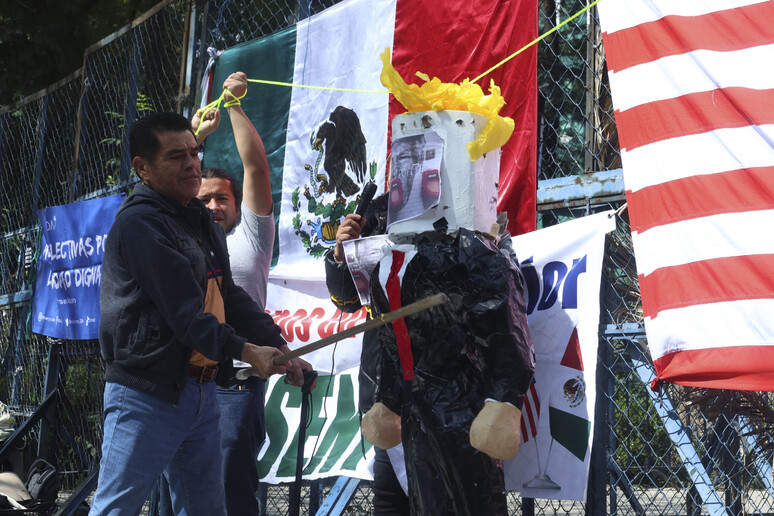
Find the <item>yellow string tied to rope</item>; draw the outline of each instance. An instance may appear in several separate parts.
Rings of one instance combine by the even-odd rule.
[[[219,109],[222,103],[225,108],[241,105],[241,99],[245,97],[247,93],[247,89],[239,98],[235,96],[225,87],[220,96],[215,100],[211,102],[197,111],[201,113],[202,120],[207,113],[215,109]],[[232,95],[232,100],[223,103],[227,92]],[[195,132],[195,136],[198,136],[202,126],[201,123]]]
[[[475,161],[483,155],[504,145],[512,135],[515,125],[511,118],[499,116],[499,111],[505,104],[500,88],[490,81],[489,95],[485,95],[481,87],[466,78],[459,84],[442,82],[437,78],[431,78],[420,71],[415,74],[425,82],[420,85],[406,83],[390,62],[391,49],[387,48],[380,56],[383,63],[383,67],[380,78],[382,83],[409,112],[415,112],[449,110],[462,110],[486,116],[490,119],[477,139],[466,145],[471,161]]]
[[[247,88],[241,96],[235,96],[231,91],[226,88],[223,88],[232,96],[232,100],[225,102],[224,107],[241,106],[241,99],[245,97],[247,93]],[[225,97],[225,90],[223,96]]]
[[[206,114],[215,109],[219,109],[220,105],[224,98],[226,92],[224,88],[224,91],[219,98],[211,102],[204,107],[199,109],[198,111],[200,114],[202,121]],[[194,134],[198,137],[198,136],[203,124],[199,124]]]

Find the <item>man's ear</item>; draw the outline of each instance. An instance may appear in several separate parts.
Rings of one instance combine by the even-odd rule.
[[[132,164],[138,175],[143,183],[147,185],[150,181],[148,170],[147,163],[144,159],[139,156],[135,156],[132,160]]]

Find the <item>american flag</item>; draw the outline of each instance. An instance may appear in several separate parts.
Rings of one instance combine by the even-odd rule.
[[[532,381],[524,399],[523,406],[521,424],[521,435],[525,443],[536,436],[537,432],[537,426],[540,410],[540,402],[537,393],[534,375]]]
[[[684,385],[751,390],[774,390],[774,185],[774,0],[601,0],[598,7],[620,144],[626,192],[648,341],[659,378]]]

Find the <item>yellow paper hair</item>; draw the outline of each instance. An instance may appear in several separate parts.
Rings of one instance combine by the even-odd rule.
[[[490,95],[484,95],[482,87],[466,78],[459,84],[441,82],[438,78],[429,79],[427,75],[420,72],[415,73],[425,82],[420,85],[406,83],[390,62],[390,49],[386,48],[381,57],[384,66],[380,77],[382,83],[409,112],[452,110],[468,111],[489,117],[489,121],[477,139],[466,145],[471,161],[475,161],[484,154],[500,147],[505,144],[513,132],[515,124],[511,118],[499,116],[499,111],[506,103],[501,95],[500,88],[490,81]]]

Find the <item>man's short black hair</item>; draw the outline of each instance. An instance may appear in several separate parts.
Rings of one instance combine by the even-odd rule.
[[[242,199],[242,192],[240,186],[231,174],[220,168],[216,167],[208,167],[202,171],[202,179],[213,179],[217,178],[229,181],[236,206],[237,212],[242,211],[240,210]]]
[[[173,132],[188,131],[194,134],[189,120],[185,117],[179,114],[172,112],[160,112],[158,113],[153,113],[140,119],[134,123],[130,130],[130,152],[132,157],[139,156],[147,161],[151,161],[160,148],[160,142],[158,136],[159,132]]]

